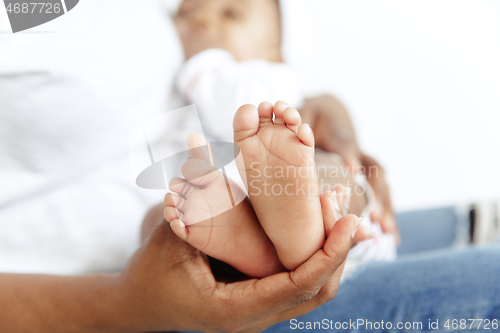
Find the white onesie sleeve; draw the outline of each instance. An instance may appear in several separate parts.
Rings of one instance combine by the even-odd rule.
[[[304,97],[300,92],[298,81],[288,66],[282,63],[275,63],[264,60],[252,60],[237,62],[229,52],[219,49],[208,49],[192,57],[184,64],[179,73],[176,81],[178,89],[187,103],[196,105],[207,138],[212,141],[218,141],[233,142],[232,124],[234,114],[239,107],[245,104],[252,104],[257,105],[264,101],[274,103],[279,100],[283,100],[295,107],[300,107]]]

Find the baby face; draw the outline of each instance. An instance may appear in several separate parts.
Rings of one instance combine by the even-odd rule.
[[[234,55],[237,60],[262,59],[277,62],[281,61],[281,30],[279,6],[277,0],[184,0],[174,20],[185,50],[186,57],[189,58],[197,53],[209,48],[220,48],[228,51]]]

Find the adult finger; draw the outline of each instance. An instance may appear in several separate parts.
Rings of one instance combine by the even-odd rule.
[[[333,300],[336,295],[339,288],[341,278],[344,268],[345,260],[326,284],[322,287],[317,296],[309,301],[292,308],[265,318],[257,322],[253,325],[242,332],[260,332],[272,326],[281,322],[300,317],[312,311],[330,301]]]
[[[334,225],[342,216],[340,205],[336,191],[326,191],[320,197],[320,199],[322,210],[323,219],[325,234],[327,238],[334,226]]]
[[[347,256],[352,243],[352,233],[357,228],[356,224],[357,216],[349,215],[340,219],[334,226],[322,249],[318,250],[313,256],[294,271],[277,274],[260,280],[252,280],[228,284],[219,284],[217,290],[219,297],[226,299],[237,309],[241,309],[240,314],[245,318],[251,317],[255,320],[267,317],[273,314],[279,313],[304,303],[314,298],[342,264]]]

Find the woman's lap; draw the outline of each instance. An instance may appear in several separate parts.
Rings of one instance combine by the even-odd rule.
[[[434,322],[439,319],[439,328],[446,332],[443,326],[448,318],[451,324],[453,319],[466,319],[468,328],[472,322],[467,319],[500,319],[500,284],[498,280],[500,273],[500,246],[493,246],[486,248],[470,248],[463,250],[448,250],[424,254],[409,255],[392,263],[382,263],[368,265],[354,277],[342,284],[335,299],[305,316],[299,318],[295,321],[282,323],[270,328],[267,332],[287,332],[294,328],[307,330],[306,322],[318,322],[339,327],[340,323],[355,323],[359,320],[372,323],[373,327],[361,325],[356,330],[352,324],[338,331],[391,331],[383,328],[377,329],[383,320],[386,329],[389,321],[395,330],[397,323],[422,323],[423,330],[428,329],[429,321]],[[416,327],[407,331],[415,331]]]
[[[398,330],[396,326],[400,323],[412,326],[408,331],[416,331],[418,323],[422,323],[422,330],[429,330],[429,322],[439,321],[439,330],[450,332],[444,328],[447,318],[452,326],[452,319],[466,319],[468,328],[472,322],[467,319],[500,319],[500,249],[499,245],[482,248],[468,248],[460,250],[445,247],[450,245],[457,233],[461,218],[452,207],[417,212],[401,216],[402,238],[414,243],[405,249],[405,255],[391,263],[375,263],[360,269],[353,277],[342,284],[335,299],[305,316],[279,324],[267,330],[267,332],[288,332],[292,330],[311,331],[343,327],[337,330],[342,332],[371,331],[405,331],[405,329]],[[356,328],[359,319],[365,321]],[[307,328],[308,321],[312,325],[312,329]],[[392,330],[387,327],[388,322],[392,324]],[[314,322],[322,324],[314,328]],[[440,248],[440,250],[426,251]]]

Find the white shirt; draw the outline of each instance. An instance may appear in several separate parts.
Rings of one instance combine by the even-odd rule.
[[[233,142],[233,118],[237,109],[244,104],[252,104],[257,105],[265,101],[273,103],[282,100],[297,108],[302,105],[304,97],[300,90],[298,80],[289,66],[283,63],[275,63],[258,59],[239,62],[234,59],[233,55],[226,51],[219,49],[208,49],[197,54],[189,59],[183,66],[179,72],[176,87],[187,103],[191,103],[196,105],[206,137],[211,141],[228,142]]]
[[[0,33],[0,272],[77,274],[120,269],[139,244],[139,231],[142,218],[152,205],[162,200],[163,192],[141,189],[135,185],[128,154],[128,134],[140,122],[174,108],[168,102],[175,74],[183,59],[181,46],[170,18],[157,0],[124,0],[118,1],[84,0],[64,16],[23,33],[13,34]],[[10,30],[5,13],[0,10],[0,31]]]

